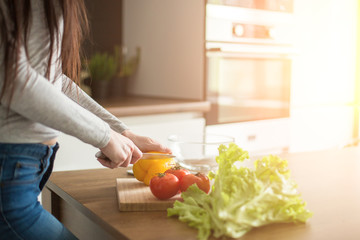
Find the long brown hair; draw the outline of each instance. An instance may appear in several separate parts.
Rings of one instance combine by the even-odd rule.
[[[45,19],[49,33],[50,41],[48,66],[45,76],[48,80],[50,75],[50,65],[53,55],[53,47],[59,32],[58,23],[59,18],[63,15],[64,23],[64,30],[61,41],[61,53],[60,58],[62,65],[62,72],[79,85],[81,66],[80,47],[85,34],[88,34],[88,22],[84,0],[43,0],[43,5],[45,13]],[[31,5],[30,0],[8,0],[4,1],[7,8],[7,20],[4,12],[0,11],[0,28],[1,40],[0,45],[4,52],[4,83],[0,93],[0,100],[4,95],[5,91],[11,90],[8,101],[10,102],[13,94],[15,82],[14,81],[17,75],[18,67],[18,62],[20,49],[23,45],[27,56],[27,39],[29,24],[32,18],[31,11]],[[12,22],[12,28],[5,22],[9,21]]]

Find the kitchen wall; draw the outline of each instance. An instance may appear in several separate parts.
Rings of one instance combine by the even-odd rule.
[[[354,94],[356,62],[357,5],[359,1],[353,0],[344,1],[340,0],[295,0],[295,18],[294,37],[297,53],[294,58],[291,100],[291,151],[304,151],[340,147],[351,141],[354,115],[354,110],[351,105],[354,100]]]
[[[113,52],[115,45],[127,47],[127,53],[126,57],[130,58],[136,55],[136,49],[140,46],[140,63],[135,76],[131,77],[128,86],[128,94],[158,97],[165,97],[185,99],[204,100],[204,93],[205,21],[205,0],[185,0],[181,1],[175,0],[85,0],[88,11],[91,31],[90,38],[85,41],[85,54],[90,57],[94,52],[100,51]]]
[[[128,48],[130,56],[134,54],[135,48],[141,47],[141,54],[139,67],[136,74],[129,84],[129,92],[136,95],[200,100],[204,100],[205,31],[205,0],[124,0],[123,44]]]

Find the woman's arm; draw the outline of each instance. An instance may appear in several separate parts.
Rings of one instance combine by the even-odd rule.
[[[143,152],[153,151],[166,152],[170,153],[171,151],[170,149],[156,141],[148,137],[142,136],[135,134],[129,130],[127,126],[117,118],[110,113],[95,101],[83,91],[70,79],[63,74],[64,79],[63,84],[63,91],[67,96],[80,105],[93,113],[108,123],[113,130],[120,133],[128,138]]]
[[[60,131],[73,136],[83,141],[101,149],[111,160],[111,162],[101,163],[107,167],[113,168],[121,166],[125,166],[138,160],[142,154],[135,144],[128,138],[110,129],[109,125],[100,118],[91,112],[76,103],[69,98],[35,70],[31,66],[22,51],[18,64],[18,73],[15,82],[15,87],[11,101],[9,103],[10,91],[7,91],[1,101],[1,105],[9,106],[10,110],[15,112],[30,120]]]
[[[7,91],[1,100],[2,106],[8,106],[13,111],[31,120],[76,137],[85,142],[97,147],[104,147],[110,141],[110,129],[108,124],[94,114],[83,108],[71,100],[51,83],[36,71],[32,67],[28,61],[25,54],[24,48],[21,48],[18,64],[18,71],[16,79],[13,79],[15,85],[11,101],[9,106],[9,101],[10,91]]]
[[[125,124],[105,109],[93,99],[79,87],[70,79],[66,75],[62,74],[63,81],[62,90],[68,97],[81,106],[94,114],[109,124],[112,129],[117,132],[120,133],[129,128]]]

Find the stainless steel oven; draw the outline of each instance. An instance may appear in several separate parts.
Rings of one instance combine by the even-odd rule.
[[[206,49],[207,98],[211,103],[212,107],[206,118],[208,125],[226,123],[242,122],[271,119],[285,118],[289,117],[290,107],[290,93],[292,57],[294,50],[291,39],[291,13],[283,12],[268,11],[215,4],[207,4]]]

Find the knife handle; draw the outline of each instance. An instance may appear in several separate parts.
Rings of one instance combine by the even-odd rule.
[[[96,159],[97,158],[98,158],[106,160],[110,160],[103,152],[99,151],[95,154]]]

